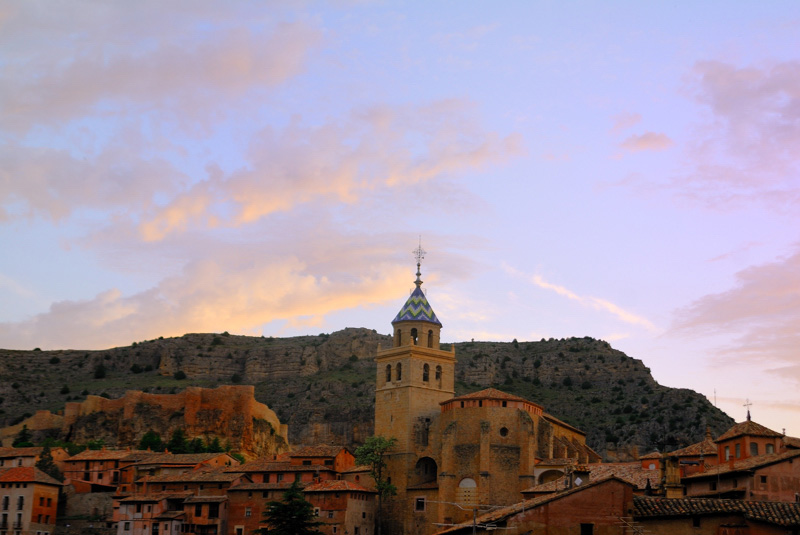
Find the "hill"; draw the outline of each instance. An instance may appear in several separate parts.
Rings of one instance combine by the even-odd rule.
[[[182,337],[152,340],[100,351],[65,350],[45,351],[0,351],[0,425],[13,425],[40,408],[58,412],[68,401],[80,401],[90,394],[119,399],[128,390],[171,394],[190,386],[214,387],[224,384],[252,384],[257,400],[268,405],[289,428],[290,444],[331,443],[358,444],[372,433],[375,369],[373,359],[379,344],[389,348],[391,338],[366,329],[350,328],[330,334],[286,338],[254,337],[219,334],[187,334]],[[587,432],[587,443],[608,459],[628,458],[635,448],[642,452],[677,448],[702,440],[707,425],[718,435],[735,422],[695,391],[659,386],[642,362],[612,348],[607,342],[586,337],[532,342],[456,342],[456,395],[493,386],[543,405],[548,413]],[[107,444],[116,444],[117,436],[103,437]]]

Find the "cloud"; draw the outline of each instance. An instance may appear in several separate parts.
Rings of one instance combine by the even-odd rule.
[[[504,137],[492,132],[486,132],[468,119],[469,103],[447,100],[416,107],[377,106],[352,112],[345,120],[314,126],[305,125],[298,118],[281,131],[267,127],[254,138],[248,150],[248,166],[224,176],[217,173],[181,192],[167,204],[142,215],[140,230],[143,240],[154,241],[163,239],[170,233],[219,225],[235,227],[249,224],[277,212],[287,212],[303,204],[318,201],[334,204],[352,205],[378,190],[404,188],[422,182],[456,176],[460,173],[503,161],[521,152],[519,135],[512,134]]]
[[[23,322],[0,323],[0,335],[6,347],[29,347],[58,348],[79,346],[87,349],[102,348],[157,336],[177,336],[187,332],[248,331],[262,324],[277,320],[292,320],[306,316],[321,317],[332,312],[398,298],[398,290],[409,277],[408,269],[392,265],[377,263],[353,280],[345,280],[340,272],[323,275],[312,273],[305,263],[295,258],[274,259],[270,264],[238,265],[222,260],[205,260],[192,263],[178,276],[165,279],[154,287],[127,297],[114,289],[100,293],[90,300],[55,302],[48,311]]]
[[[706,110],[707,120],[697,125],[695,141],[689,144],[687,156],[690,170],[674,179],[672,185],[683,197],[713,206],[748,204],[757,201],[776,209],[793,210],[800,204],[800,157],[796,149],[800,144],[800,62],[792,61],[757,67],[740,67],[717,61],[703,61],[695,64],[687,84],[687,93]]]
[[[564,287],[547,282],[541,276],[537,275],[528,276],[508,266],[504,266],[505,271],[516,276],[525,278],[534,285],[540,288],[552,291],[561,296],[577,302],[584,306],[609,313],[626,323],[643,327],[651,331],[656,331],[657,329],[654,324],[645,318],[627,311],[621,307],[609,301],[599,298],[591,296],[582,296]]]
[[[613,117],[614,123],[612,127],[612,132],[617,133],[632,127],[641,122],[642,117],[641,114],[633,112],[624,112]]]
[[[81,7],[49,5],[47,11],[35,2],[20,3],[4,19],[0,40],[6,67],[0,71],[0,122],[6,130],[24,133],[36,125],[54,125],[90,115],[99,117],[120,116],[132,111],[147,113],[157,111],[161,118],[178,114],[194,120],[220,113],[220,100],[246,97],[254,90],[271,88],[295,76],[303,70],[308,54],[320,41],[322,32],[305,22],[279,22],[265,20],[270,13],[265,8],[254,8],[239,22],[231,19],[241,8],[222,9],[202,2],[146,2],[103,4],[84,3]]]
[[[750,267],[737,273],[735,286],[728,291],[704,296],[675,313],[676,318],[670,332],[681,336],[702,334],[710,336],[719,335],[735,335],[735,343],[718,348],[717,355],[720,362],[754,362],[783,376],[800,381],[800,367],[796,366],[797,350],[800,343],[800,252],[769,263]]]
[[[632,135],[620,144],[620,147],[630,152],[651,151],[660,151],[668,149],[673,145],[673,141],[669,137],[661,133],[647,132],[640,135]]]

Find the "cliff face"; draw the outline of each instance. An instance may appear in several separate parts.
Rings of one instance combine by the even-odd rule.
[[[188,437],[219,438],[222,443],[228,442],[233,450],[252,456],[266,455],[285,451],[287,447],[287,429],[270,408],[254,400],[254,386],[221,386],[215,389],[191,387],[177,394],[150,394],[139,391],[128,391],[122,398],[112,399],[91,395],[81,402],[67,402],[62,415],[46,418],[47,412],[42,411],[2,434],[13,436],[23,424],[34,431],[56,434],[60,439],[81,443],[102,438],[108,446],[134,446],[148,430],[154,430],[167,440],[176,429],[183,429]]]
[[[0,387],[0,424],[17,424],[26,412],[42,409],[72,413],[74,401],[87,399],[100,404],[93,396],[120,398],[129,390],[143,390],[141,401],[152,395],[178,392],[190,386],[213,387],[228,383],[253,385],[256,400],[269,406],[280,421],[288,424],[290,444],[332,443],[355,446],[373,433],[375,374],[374,357],[379,345],[390,347],[391,338],[366,329],[347,329],[334,333],[288,338],[249,337],[223,334],[188,334],[178,338],[152,340],[102,351],[0,351],[0,371],[5,379]],[[702,440],[706,426],[720,434],[734,422],[695,391],[663,387],[654,380],[644,363],[612,348],[607,342],[586,337],[530,342],[465,342],[456,344],[456,395],[492,386],[543,405],[548,413],[586,432],[588,444],[608,459],[625,460],[639,452],[672,449]],[[125,440],[140,436],[150,427],[167,437],[179,423],[214,436],[215,423],[223,420],[216,403],[229,408],[233,406],[223,395],[211,401],[197,401],[202,408],[181,414],[182,405],[158,409],[158,401],[138,408],[135,401],[129,403],[126,423],[119,425],[96,412],[79,416],[92,421],[71,431],[73,440],[118,434]],[[226,420],[226,433],[235,434],[237,429],[249,429],[246,421]],[[253,426],[254,436],[269,434]],[[288,436],[272,424],[276,435]],[[158,429],[148,422],[161,422]],[[256,420],[273,420],[255,415]]]

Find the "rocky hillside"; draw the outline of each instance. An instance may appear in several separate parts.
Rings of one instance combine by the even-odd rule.
[[[178,338],[152,340],[101,351],[22,351],[0,350],[0,425],[12,425],[38,409],[61,410],[67,401],[81,400],[90,394],[119,398],[129,389],[155,393],[173,393],[192,385],[210,387],[226,384],[254,384],[257,400],[267,404],[289,428],[290,443],[331,442],[356,445],[372,433],[375,369],[373,359],[379,343],[388,348],[391,338],[366,329],[347,329],[330,334],[285,338],[246,337],[223,334],[188,334]],[[532,342],[468,342],[455,344],[457,360],[457,395],[493,386],[543,405],[547,412],[588,432],[588,443],[609,460],[628,458],[636,447],[642,454],[657,449],[672,449],[701,440],[708,425],[718,435],[734,422],[694,391],[659,386],[642,362],[612,348],[607,342],[586,337]]]

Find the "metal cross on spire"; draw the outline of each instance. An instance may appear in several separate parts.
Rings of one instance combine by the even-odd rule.
[[[747,409],[747,421],[749,421],[751,420],[750,409],[751,405],[752,407],[752,401],[751,403],[748,397],[746,400],[746,403],[742,406],[745,406]]]
[[[422,284],[420,267],[421,265],[421,260],[424,259],[426,252],[421,245],[421,234],[419,237],[419,246],[412,252],[417,261],[417,270],[415,284],[418,289]]]

